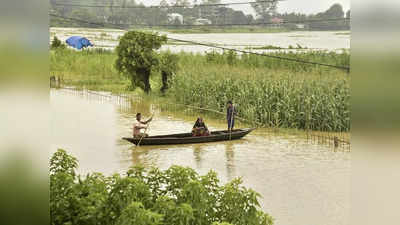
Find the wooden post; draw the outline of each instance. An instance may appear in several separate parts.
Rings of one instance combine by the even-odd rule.
[[[336,149],[339,145],[339,140],[337,136],[335,136],[334,139],[334,145]]]

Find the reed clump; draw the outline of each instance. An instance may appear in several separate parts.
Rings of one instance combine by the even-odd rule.
[[[317,67],[252,55],[238,56],[231,52],[221,54],[213,52],[204,56],[188,54],[182,57],[180,72],[174,77],[170,96],[179,103],[195,105],[224,111],[226,101],[230,99],[236,103],[240,116],[269,127],[278,127],[343,132],[350,130],[350,107],[349,76],[346,72],[334,69]],[[296,57],[312,60],[318,60],[336,65],[345,65],[349,58],[347,53],[340,54],[317,52],[301,53]],[[284,56],[292,57],[295,53],[289,53]],[[285,53],[275,53],[281,55]]]

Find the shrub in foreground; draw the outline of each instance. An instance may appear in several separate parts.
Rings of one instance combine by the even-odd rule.
[[[117,174],[107,177],[99,173],[88,174],[84,177],[76,174],[77,160],[62,150],[58,150],[52,157],[50,161],[50,208],[51,224],[99,224],[110,225],[114,224],[123,225],[133,224],[138,225],[161,225],[165,224],[188,225],[273,225],[272,217],[261,211],[258,200],[259,194],[250,189],[242,187],[240,179],[236,179],[220,187],[216,173],[212,171],[202,177],[192,169],[178,166],[173,166],[164,171],[154,168],[146,170],[142,167],[131,168],[124,176]]]

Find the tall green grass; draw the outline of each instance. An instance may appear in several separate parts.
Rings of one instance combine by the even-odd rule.
[[[206,56],[181,54],[181,70],[173,80],[170,96],[178,102],[225,111],[226,100],[233,100],[239,111],[239,115],[247,119],[264,124],[268,126],[277,127],[307,129],[325,131],[350,131],[350,107],[349,78],[347,73],[343,71],[301,65],[291,62],[286,62],[257,56],[241,57],[229,55],[233,53],[219,54],[213,53]],[[321,52],[303,53],[296,57],[300,57],[337,64],[344,63],[348,60],[348,55],[330,53],[326,56]],[[292,57],[294,53],[289,53],[287,57]]]
[[[205,55],[184,53],[179,54],[179,70],[171,81],[171,87],[167,94],[167,98],[178,103],[186,104],[209,108],[224,112],[226,100],[232,100],[236,104],[240,116],[249,120],[273,127],[292,128],[342,132],[350,130],[350,107],[349,76],[345,71],[317,66],[313,66],[254,55],[243,55],[239,56],[232,52],[221,54],[214,52],[210,52]],[[129,79],[115,71],[114,64],[117,55],[110,51],[95,50],[89,51],[76,51],[68,49],[50,51],[51,62],[50,69],[52,75],[62,76],[68,85],[96,90],[110,91],[119,93],[131,91]],[[295,58],[343,66],[348,66],[350,55],[345,52],[341,54],[322,52],[310,52],[304,53],[283,52],[270,54],[291,58]],[[152,85],[153,93],[158,91],[161,84],[161,77],[155,70],[152,76]]]
[[[296,72],[300,72],[304,71],[311,72],[331,72],[333,68],[322,66],[315,66],[308,64],[295,62],[288,60],[277,59],[277,57],[289,59],[299,59],[305,61],[322,63],[342,67],[347,67],[350,63],[350,55],[346,50],[340,53],[321,51],[274,51],[267,54],[270,57],[252,54],[246,54],[238,55],[232,51],[226,51],[222,53],[219,53],[214,51],[206,53],[206,61],[197,59],[197,61],[206,64],[212,63],[215,64],[227,64],[235,66],[243,66],[249,68],[279,69],[295,71]],[[192,57],[184,57],[188,59],[192,59]]]
[[[114,63],[117,57],[112,51],[109,51],[100,49],[77,51],[69,49],[59,49],[50,51],[50,74],[60,77],[64,80],[64,84],[78,87],[82,87],[93,90],[105,91],[120,92],[127,90],[130,81],[124,76],[118,73],[118,72],[114,67]]]

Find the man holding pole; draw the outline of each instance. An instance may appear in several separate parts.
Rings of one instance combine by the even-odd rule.
[[[133,137],[136,138],[141,138],[149,136],[145,133],[141,133],[140,131],[141,129],[145,129],[145,132],[148,126],[147,124],[151,121],[153,117],[152,117],[146,121],[141,121],[141,113],[137,113],[136,116],[136,121],[133,126]]]
[[[237,113],[236,110],[233,105],[232,101],[229,100],[227,103],[227,115],[228,131],[229,131],[233,130],[234,126],[234,118]]]

